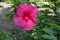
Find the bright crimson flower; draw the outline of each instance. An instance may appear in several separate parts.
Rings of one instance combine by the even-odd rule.
[[[27,31],[31,30],[35,27],[36,23],[36,19],[37,21],[36,17],[38,13],[38,12],[37,8],[31,5],[26,4],[22,4],[18,6],[16,10],[16,14],[14,16],[14,21],[17,26],[21,26],[19,27],[22,28],[22,29]]]

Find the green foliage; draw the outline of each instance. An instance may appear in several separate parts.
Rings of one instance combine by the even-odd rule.
[[[60,26],[57,25],[49,22],[46,23],[46,24],[58,30],[60,30]]]
[[[48,35],[46,34],[42,36],[45,38],[51,40],[56,40],[58,39],[54,36],[52,35]]]
[[[11,34],[14,39],[15,40],[60,40],[60,0],[53,0],[55,1],[51,0],[11,0],[11,3],[14,5],[12,7],[14,8],[14,12],[9,12],[5,15],[10,19],[12,19],[14,14],[15,14],[15,11],[18,5],[19,6],[21,4],[25,4],[25,3],[29,4],[33,4],[33,5],[37,6],[37,7],[39,11],[39,13],[37,17],[37,24],[35,28],[33,30],[29,31],[25,31],[21,29],[14,30],[14,28],[11,32]],[[6,39],[10,39],[10,35],[9,37]],[[11,38],[11,40],[12,40],[12,39]]]
[[[11,20],[13,19],[13,15],[16,13],[13,12],[6,12],[6,17]]]
[[[13,39],[10,35],[10,33],[6,32],[0,32],[0,40],[13,40]]]

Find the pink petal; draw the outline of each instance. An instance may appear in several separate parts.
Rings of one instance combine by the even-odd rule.
[[[27,31],[31,30],[35,27],[36,23],[35,24],[32,20],[28,20],[25,24],[24,29],[22,26],[22,29]]]
[[[24,13],[23,9],[22,9],[18,7],[16,10],[16,15],[21,17],[21,15],[22,17]]]
[[[28,12],[28,14],[33,14],[31,15],[36,14],[37,14],[38,11],[37,8],[31,5],[25,4],[21,4],[21,6],[20,4],[18,8],[17,6],[16,13],[18,16],[22,16],[25,12]]]
[[[34,20],[31,19],[26,22],[20,17],[18,17],[14,16],[14,21],[16,25],[21,27],[22,29],[27,31],[31,30],[35,27],[36,23],[35,24]]]
[[[34,16],[38,14],[38,9],[36,8],[30,13],[32,13],[31,16]]]
[[[14,15],[14,21],[17,26],[22,26],[23,28],[25,24],[21,17],[18,17]]]
[[[34,10],[34,7],[30,5],[26,4],[22,4],[21,6],[20,4],[20,8],[21,8],[25,11],[32,12],[30,11]]]
[[[36,19],[37,21],[36,16],[32,16],[31,19],[34,23],[36,23]]]

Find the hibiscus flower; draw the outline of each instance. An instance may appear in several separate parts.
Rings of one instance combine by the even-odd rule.
[[[14,16],[14,20],[15,24],[21,28],[22,29],[27,31],[31,30],[35,27],[37,20],[36,18],[38,13],[38,9],[34,6],[26,4],[22,4],[18,6],[16,10],[16,12]]]

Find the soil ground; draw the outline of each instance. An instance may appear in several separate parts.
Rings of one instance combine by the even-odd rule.
[[[7,11],[12,11],[11,4],[7,4],[3,2],[0,2],[0,31],[6,31],[11,30],[15,28],[14,22],[9,20],[8,21],[5,15]]]

